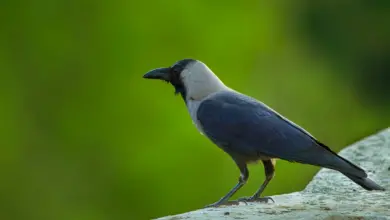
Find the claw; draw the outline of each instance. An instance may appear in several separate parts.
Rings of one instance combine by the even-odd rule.
[[[211,204],[205,206],[204,208],[216,208],[222,206],[238,205],[239,205],[239,201],[229,201],[225,202],[218,202]]]
[[[222,204],[214,203],[212,204],[207,205],[203,208],[215,208],[220,206]]]
[[[268,203],[270,201],[272,201],[274,203],[276,202],[270,197],[263,197],[259,198],[249,197],[250,198],[246,197],[242,197],[244,198],[239,198],[238,201],[243,202],[253,202]]]

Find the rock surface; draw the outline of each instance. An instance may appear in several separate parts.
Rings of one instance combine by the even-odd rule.
[[[279,219],[312,219],[337,220],[390,219],[390,128],[369,137],[350,146],[341,151],[340,155],[346,158],[366,170],[370,178],[386,189],[386,191],[367,191],[352,182],[337,171],[326,169],[321,169],[303,191],[289,194],[271,196],[276,203],[252,203],[227,206],[222,206],[218,208],[210,208],[198,210],[178,215],[159,218],[161,220],[202,219],[260,219],[264,220]]]

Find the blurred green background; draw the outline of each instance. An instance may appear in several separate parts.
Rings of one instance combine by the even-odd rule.
[[[180,97],[173,95],[173,88],[161,82],[144,80],[141,76],[150,69],[170,65],[183,58],[195,58],[203,61],[229,86],[263,101],[310,132],[336,151],[364,137],[389,126],[390,118],[390,1],[335,1],[255,1],[161,0],[157,1],[27,0],[1,0],[0,8],[0,219],[97,219],[146,219],[198,209],[219,199],[236,183],[239,173],[231,159],[196,130]],[[278,161],[276,175],[263,195],[281,194],[303,189],[317,171],[316,167]],[[234,198],[251,195],[264,180],[263,167],[250,165],[250,178],[248,183]]]

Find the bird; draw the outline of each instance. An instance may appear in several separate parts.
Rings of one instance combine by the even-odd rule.
[[[369,178],[363,169],[337,154],[307,131],[262,102],[252,97],[239,92],[227,86],[220,79],[206,64],[199,60],[188,58],[177,61],[172,66],[153,69],[143,75],[143,78],[161,80],[173,85],[176,94],[180,94],[191,117],[193,123],[201,134],[205,136],[213,143],[229,155],[238,167],[240,174],[237,184],[224,196],[215,202],[204,207],[218,207],[228,203],[230,198],[241,188],[245,185],[249,177],[248,164],[262,162],[265,173],[265,179],[255,193],[249,197],[240,198],[239,201],[248,202],[266,202],[273,199],[269,197],[260,197],[264,190],[275,175],[275,164],[277,159],[327,168],[338,171],[366,190],[377,190],[384,191],[385,189]]]

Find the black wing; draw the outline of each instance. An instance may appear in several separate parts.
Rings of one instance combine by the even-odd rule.
[[[366,176],[365,172],[348,161],[340,157],[324,145],[315,140],[312,136],[300,128],[281,117],[280,115],[268,107],[254,99],[245,95],[231,91],[224,91],[216,94],[201,103],[198,109],[197,116],[205,134],[215,143],[223,148],[228,152],[245,157],[252,158],[256,155],[265,155],[270,157],[325,167],[362,177]]]

